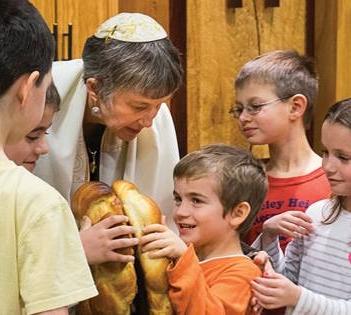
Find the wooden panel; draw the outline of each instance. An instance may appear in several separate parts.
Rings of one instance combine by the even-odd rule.
[[[72,23],[73,27],[73,58],[80,58],[85,41],[89,36],[93,35],[99,25],[110,17],[118,13],[118,0],[101,0],[97,1],[93,0],[57,0],[58,21],[59,27],[59,48],[60,46],[59,54],[60,60],[62,57],[67,58],[66,51],[67,47],[66,42],[62,44],[62,34],[68,31],[68,23]]]
[[[226,7],[226,1],[201,0],[203,1],[189,0],[187,4],[187,11],[188,31],[187,48],[188,56],[187,61],[188,147],[190,151],[208,143],[223,142],[248,148],[248,144],[238,129],[237,122],[228,115],[228,111],[234,100],[233,79],[243,64],[260,53],[272,50],[293,48],[301,52],[305,51],[305,0],[281,0],[279,8],[264,8],[264,1],[243,1],[243,8],[231,9]],[[262,155],[267,154],[264,150]]]
[[[337,67],[336,90],[337,101],[351,96],[351,40],[350,36],[351,32],[351,2],[348,0],[338,0],[337,17],[336,16],[337,24],[337,28],[336,32],[337,36],[337,59],[336,63]]]
[[[39,10],[41,14],[44,18],[51,30],[52,32],[52,26],[55,21],[55,0],[44,0],[46,1],[40,0],[31,0],[30,2]]]
[[[169,0],[146,0],[148,1],[142,0],[119,0],[119,12],[136,12],[143,13],[152,17],[158,21],[165,29],[168,34],[169,30]]]
[[[314,141],[315,147],[318,151],[320,147],[320,130],[323,118],[329,105],[333,103],[336,99],[336,91],[335,87],[336,77],[336,66],[335,62],[337,53],[336,48],[336,38],[335,34],[336,28],[336,22],[335,18],[336,14],[336,1],[323,1],[317,0],[315,6],[315,57],[317,70],[319,74],[319,95],[315,105],[314,124]]]
[[[169,29],[169,35],[174,45],[177,47],[181,54],[183,68],[184,70],[183,83],[172,99],[171,102],[171,112],[175,125],[177,135],[179,151],[181,157],[187,153],[187,116],[186,109],[187,111],[186,94],[186,58],[187,54],[186,41],[187,36],[186,17],[186,0],[170,0],[169,5],[170,14]]]
[[[317,68],[320,79],[320,90],[314,117],[314,137],[315,149],[319,152],[321,148],[320,139],[320,131],[323,119],[329,106],[337,101],[351,96],[351,42],[349,37],[351,28],[351,2],[347,0],[337,0],[333,1],[323,0],[315,1],[315,56]]]

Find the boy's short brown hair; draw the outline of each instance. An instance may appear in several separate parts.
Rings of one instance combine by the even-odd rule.
[[[188,154],[178,162],[174,169],[173,175],[174,179],[180,179],[182,178],[194,180],[202,178],[211,175],[215,175],[217,179],[217,193],[224,210],[223,217],[241,202],[248,202],[251,207],[250,213],[246,219],[239,227],[238,232],[242,235],[248,231],[252,224],[257,213],[260,209],[266,194],[268,185],[263,163],[253,157],[249,151],[236,147],[229,146],[224,144],[207,145],[199,150]]]
[[[279,98],[283,98],[292,96],[296,94],[303,94],[307,99],[307,107],[304,116],[304,125],[307,130],[310,126],[313,113],[313,104],[318,91],[318,80],[313,61],[309,58],[300,54],[296,51],[292,50],[278,50],[263,54],[248,62],[243,66],[239,72],[235,81],[235,89],[241,89],[246,83],[251,82],[267,84],[271,84],[275,87],[276,93]]]
[[[46,106],[50,106],[54,111],[55,112],[59,111],[60,107],[61,99],[57,89],[54,83],[52,81],[46,92],[46,103],[45,101]]]

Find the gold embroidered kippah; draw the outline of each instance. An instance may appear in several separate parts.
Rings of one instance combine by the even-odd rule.
[[[152,18],[146,15],[138,13],[121,13],[107,20],[102,24],[98,28],[94,35],[98,38],[103,38],[107,41],[111,39],[116,39],[121,41],[130,42],[149,42],[165,38],[167,37],[167,33],[161,25]]]

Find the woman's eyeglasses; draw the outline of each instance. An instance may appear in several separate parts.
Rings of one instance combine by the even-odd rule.
[[[259,113],[264,106],[272,104],[277,102],[280,101],[288,99],[293,96],[286,96],[288,97],[279,98],[269,101],[262,103],[256,104],[254,103],[250,104],[250,103],[245,106],[243,105],[236,105],[232,107],[229,111],[229,114],[233,116],[233,118],[239,118],[242,113],[243,113],[245,109],[246,111],[249,115],[255,115]]]

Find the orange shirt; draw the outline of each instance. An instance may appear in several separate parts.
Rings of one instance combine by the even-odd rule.
[[[176,314],[199,315],[199,314],[218,315],[242,315],[255,314],[249,310],[249,306],[251,295],[251,290],[250,281],[261,275],[260,269],[253,263],[251,259],[243,255],[237,255],[214,258],[205,261],[199,262],[192,245],[190,245],[185,253],[178,261],[175,266],[170,266],[168,270],[168,276],[170,285],[169,292],[170,299]]]

